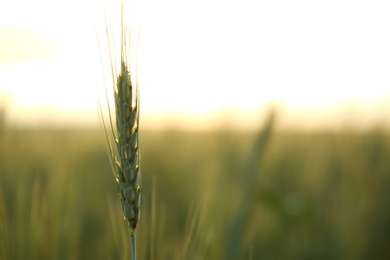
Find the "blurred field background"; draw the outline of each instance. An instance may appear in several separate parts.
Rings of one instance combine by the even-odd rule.
[[[140,137],[142,184],[142,207],[137,246],[140,259],[390,259],[390,62],[390,15],[390,4],[386,1],[300,1],[202,0],[192,1],[170,0],[163,1],[141,0],[141,27],[139,56],[141,109]],[[96,85],[102,84],[98,45],[99,24],[104,23],[103,6],[92,0],[17,0],[0,2],[0,259],[130,259],[126,226],[121,215],[120,204],[96,110]],[[112,4],[113,18],[120,9]],[[268,111],[274,107],[274,117]]]
[[[212,132],[188,132],[171,130],[157,131],[141,131],[142,212],[138,236],[139,259],[388,259],[390,255],[390,205],[388,201],[390,194],[390,137],[385,130],[378,128],[362,133],[344,132],[303,132],[273,131],[271,121],[265,123],[259,132],[226,131]],[[125,224],[122,220],[118,196],[112,175],[101,129],[58,129],[10,128],[3,125],[1,126],[0,145],[0,258],[5,259],[125,259],[130,256]]]

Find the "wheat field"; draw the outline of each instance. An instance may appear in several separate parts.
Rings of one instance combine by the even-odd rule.
[[[143,173],[141,218],[139,223],[137,252],[139,259],[388,259],[390,255],[388,247],[390,240],[389,226],[390,214],[390,136],[380,129],[364,133],[332,132],[303,133],[295,132],[271,132],[262,136],[264,142],[261,152],[256,151],[258,134],[229,131],[206,133],[179,132],[172,129],[158,132],[141,132],[142,154],[141,166]],[[101,129],[16,129],[3,126],[0,138],[0,259],[130,259],[126,224],[123,220],[117,188],[113,180]],[[250,165],[251,181],[246,183],[243,173]]]

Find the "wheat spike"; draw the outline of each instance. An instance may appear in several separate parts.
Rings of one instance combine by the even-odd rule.
[[[128,54],[130,53],[130,33],[126,23],[125,9],[122,1],[120,44],[120,68],[118,73],[115,63],[115,49],[111,49],[110,40],[110,36],[106,20],[106,31],[108,54],[110,62],[112,85],[115,107],[115,120],[111,109],[109,94],[106,84],[106,101],[108,105],[108,120],[105,120],[103,110],[100,100],[98,96],[98,104],[99,114],[109,150],[109,155],[114,175],[119,190],[122,211],[124,218],[127,222],[130,234],[132,246],[132,259],[135,259],[135,231],[137,227],[140,214],[140,202],[141,198],[140,179],[140,161],[138,129],[139,127],[139,90],[137,77],[130,75],[130,58]],[[104,63],[102,58],[102,67],[104,67]],[[103,77],[105,82],[105,76],[103,71]],[[100,46],[99,44],[99,49],[101,54]],[[105,124],[108,123],[108,128]]]
[[[139,115],[138,96],[134,97],[135,91],[131,82],[130,74],[125,63],[121,63],[121,72],[117,79],[117,90],[114,94],[115,100],[116,120],[117,138],[115,141],[118,154],[115,158],[115,170],[117,177],[116,179],[121,197],[122,211],[125,218],[128,222],[130,227],[134,230],[137,226],[140,212],[140,200],[141,196],[140,189],[139,146],[138,148],[139,140],[138,135]]]

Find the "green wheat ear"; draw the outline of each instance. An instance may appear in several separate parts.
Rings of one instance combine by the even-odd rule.
[[[127,222],[131,240],[132,248],[132,259],[136,259],[136,249],[135,244],[136,238],[135,233],[140,215],[140,203],[141,199],[140,178],[140,160],[138,131],[139,127],[139,90],[138,83],[133,84],[136,77],[132,77],[129,66],[130,62],[129,54],[130,42],[130,33],[126,24],[126,18],[123,1],[121,8],[120,63],[120,69],[119,74],[116,69],[113,55],[110,46],[110,36],[107,24],[105,29],[107,38],[108,54],[110,62],[112,81],[112,85],[115,107],[115,119],[112,115],[109,99],[110,95],[106,84],[106,101],[108,105],[108,120],[105,121],[102,106],[98,97],[98,104],[99,114],[109,150],[109,156],[114,175],[119,190],[122,211],[124,218]],[[102,58],[102,54],[99,44],[100,55]],[[102,67],[104,67],[103,60],[102,61]],[[108,128],[105,123],[108,123]]]
[[[138,131],[139,120],[138,97],[133,98],[134,91],[129,72],[126,63],[122,62],[120,75],[117,78],[117,90],[114,94],[115,99],[116,121],[117,139],[115,139],[117,154],[115,157],[115,167],[116,179],[121,197],[122,210],[124,217],[128,222],[130,229],[135,230],[137,226],[140,213],[140,201],[141,195],[140,190],[139,144]]]

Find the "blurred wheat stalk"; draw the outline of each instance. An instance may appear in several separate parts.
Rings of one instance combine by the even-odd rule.
[[[108,26],[107,17],[105,17],[105,29],[111,74],[111,84],[115,107],[111,112],[110,96],[106,81],[105,84],[105,102],[107,103],[108,111],[103,108],[101,100],[98,95],[98,109],[109,152],[109,157],[120,196],[121,206],[124,218],[127,223],[130,236],[132,251],[132,259],[136,259],[136,231],[140,214],[140,206],[141,192],[140,185],[139,140],[138,134],[139,122],[139,91],[138,82],[135,76],[131,75],[131,65],[130,50],[135,47],[130,40],[129,14],[126,10],[124,1],[121,1],[120,32],[120,58],[119,73],[117,69],[115,49],[111,47],[111,43],[117,39],[111,34]],[[104,68],[105,63],[98,39],[102,68]],[[104,116],[108,112],[108,117]],[[135,59],[138,55],[134,55]]]

